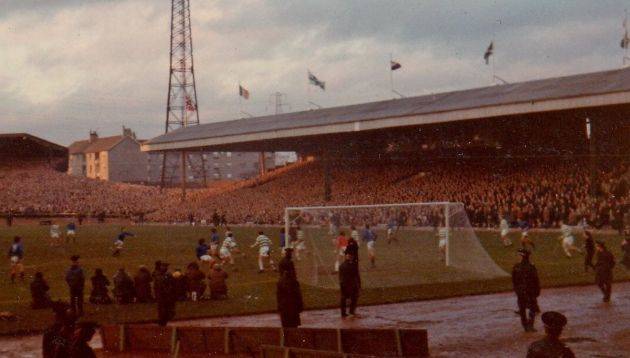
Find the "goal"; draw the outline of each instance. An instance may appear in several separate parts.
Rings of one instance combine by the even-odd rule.
[[[506,272],[497,265],[483,247],[471,226],[463,204],[448,202],[431,202],[426,203],[413,203],[366,205],[297,207],[286,207],[285,212],[285,230],[288,234],[290,247],[294,248],[294,260],[299,279],[305,284],[322,287],[331,288],[338,286],[337,267],[344,260],[343,253],[336,245],[338,236],[354,237],[359,243],[359,266],[363,288],[389,287],[463,281],[478,281],[508,276]],[[372,234],[376,239],[373,245],[366,244]],[[367,246],[373,246],[374,261],[370,260],[371,253]]]

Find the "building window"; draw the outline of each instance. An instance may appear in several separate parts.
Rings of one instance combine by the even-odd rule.
[[[219,173],[214,173],[214,177],[215,179],[219,179],[220,176]]]
[[[219,158],[219,152],[213,152],[213,157],[216,158],[214,159]]]
[[[232,156],[232,152],[226,152],[226,157],[231,158]]]
[[[231,162],[227,162],[226,165],[227,167],[231,167],[232,165],[232,163]]]
[[[231,173],[227,173],[226,176],[229,180],[230,179],[232,178],[232,174]]]

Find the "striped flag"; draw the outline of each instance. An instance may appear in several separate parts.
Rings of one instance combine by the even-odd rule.
[[[402,67],[401,64],[395,61],[391,60],[390,63],[390,68],[393,72],[394,71],[401,68]]]
[[[321,81],[314,75],[309,71],[308,72],[308,79],[310,83],[321,88],[321,89],[325,91],[325,82]]]

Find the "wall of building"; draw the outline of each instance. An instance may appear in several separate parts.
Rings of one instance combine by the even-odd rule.
[[[187,169],[188,182],[201,182],[202,173],[195,173],[192,168],[199,168],[202,154],[205,165],[206,179],[208,183],[214,180],[237,180],[250,178],[260,174],[259,152],[204,152],[192,154],[188,157],[194,162]],[[150,183],[161,183],[161,177],[163,158],[161,153],[152,152],[148,154],[147,173],[147,181]],[[169,155],[167,169],[174,167],[179,168],[166,174],[166,181],[170,183],[181,183],[181,171],[180,167],[181,157],[179,153],[174,153]],[[273,153],[265,153],[265,165],[267,169],[272,169],[276,167],[275,162],[275,157]]]
[[[91,153],[86,153],[85,158],[86,158],[87,178],[109,180],[108,169],[108,152],[93,152]]]
[[[68,174],[76,176],[86,176],[87,174],[85,155],[81,153],[73,154],[69,155],[68,168]]]
[[[140,151],[140,144],[131,138],[127,137],[109,151],[107,165],[108,180],[119,182],[144,182],[147,178],[147,154]]]

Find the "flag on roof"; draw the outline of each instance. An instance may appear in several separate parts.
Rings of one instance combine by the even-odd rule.
[[[249,99],[250,95],[249,91],[240,85],[239,86],[239,96],[240,96],[246,99]]]
[[[487,66],[489,63],[490,56],[493,55],[493,42],[491,42],[486,50],[484,54],[484,59]]]
[[[393,71],[401,68],[402,67],[401,64],[395,61],[391,60],[390,63],[390,69]]]
[[[314,75],[309,71],[308,72],[308,79],[310,83],[321,88],[323,90],[325,90],[325,82],[321,81]]]

